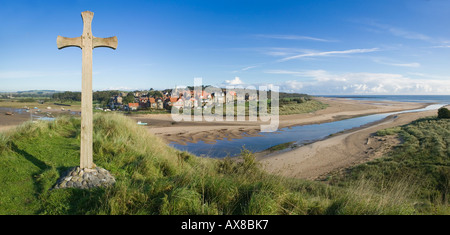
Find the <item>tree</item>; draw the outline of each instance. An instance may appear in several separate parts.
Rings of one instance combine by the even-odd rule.
[[[438,111],[438,118],[450,118],[450,110],[446,108],[440,108]]]
[[[135,102],[135,98],[133,93],[131,92],[129,92],[126,97],[123,98],[123,104],[133,103]]]
[[[153,90],[149,92],[148,95],[150,97],[156,98],[159,97],[161,97],[162,99],[163,95],[160,91],[158,91]]]
[[[65,91],[67,92],[59,93],[55,93],[52,95],[52,99],[61,101],[62,102],[69,101],[73,102],[74,101],[81,101],[81,92],[75,92]]]

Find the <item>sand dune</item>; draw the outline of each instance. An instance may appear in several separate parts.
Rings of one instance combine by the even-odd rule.
[[[436,115],[436,110],[413,113],[407,113],[392,115],[377,124],[347,133],[336,136],[304,146],[298,148],[287,152],[277,153],[259,158],[266,170],[272,173],[290,177],[309,179],[317,179],[323,177],[329,173],[334,171],[338,171],[382,156],[394,146],[398,144],[399,140],[393,137],[378,137],[373,135],[379,130],[407,124],[420,118]]]

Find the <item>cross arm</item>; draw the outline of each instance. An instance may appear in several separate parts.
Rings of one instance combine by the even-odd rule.
[[[105,38],[103,38],[93,37],[93,48],[100,47],[106,47],[114,49],[116,49],[118,44],[118,40],[116,36],[113,37]]]
[[[57,39],[57,45],[58,49],[61,49],[67,47],[77,47],[81,48],[81,37],[71,38],[64,37],[60,36],[58,36]]]

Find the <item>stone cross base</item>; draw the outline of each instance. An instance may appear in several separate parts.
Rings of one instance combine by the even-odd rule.
[[[113,185],[115,182],[115,178],[106,170],[102,168],[97,167],[92,169],[82,169],[79,167],[75,167],[65,172],[57,182],[53,189],[68,188],[73,188],[88,189],[96,187],[105,187]]]

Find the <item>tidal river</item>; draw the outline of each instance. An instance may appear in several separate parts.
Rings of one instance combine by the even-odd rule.
[[[417,112],[431,110],[436,110],[449,103],[438,101],[437,104],[430,105],[425,108],[405,111],[371,115],[347,119],[333,122],[318,124],[304,125],[284,128],[272,133],[261,133],[257,136],[242,137],[241,139],[225,140],[218,140],[213,144],[208,144],[202,141],[195,143],[188,143],[185,145],[174,143],[169,144],[177,149],[190,152],[198,156],[221,158],[228,156],[233,156],[238,155],[241,151],[243,146],[250,151],[257,152],[265,150],[273,146],[289,142],[294,142],[298,145],[314,142],[325,138],[330,135],[354,128],[360,127],[364,125],[379,121],[391,115],[409,112]]]

